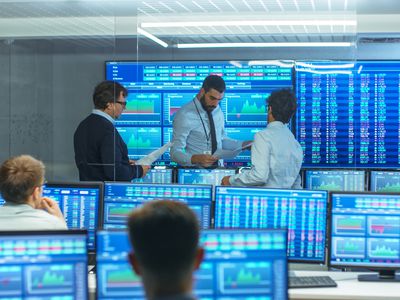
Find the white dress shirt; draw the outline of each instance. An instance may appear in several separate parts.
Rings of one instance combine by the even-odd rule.
[[[234,186],[258,186],[274,188],[301,188],[301,182],[299,174],[303,158],[303,152],[300,145],[296,140],[292,133],[286,125],[279,121],[275,121],[268,124],[267,128],[261,131],[256,133],[251,150],[251,159],[252,165],[251,169],[242,173],[230,177],[230,184]]]
[[[65,221],[48,213],[45,211],[40,209],[36,209],[31,206],[27,204],[16,204],[6,203],[4,206],[0,207],[0,230],[64,230],[68,229]]]
[[[209,121],[207,113],[203,108],[199,100],[196,98],[183,106],[182,106],[176,114],[173,121],[173,143],[170,152],[172,160],[183,166],[188,166],[192,165],[191,160],[191,156],[197,154],[204,154],[208,152],[211,154],[211,139]],[[224,116],[219,105],[212,112],[216,133],[217,149],[235,150],[241,147],[242,141],[231,139],[226,136],[224,126]]]

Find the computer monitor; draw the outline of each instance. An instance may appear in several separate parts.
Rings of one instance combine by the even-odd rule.
[[[64,216],[69,229],[87,229],[88,233],[88,246],[89,250],[95,250],[95,231],[101,222],[101,204],[103,197],[103,183],[99,182],[80,182],[76,183],[58,182],[48,182],[43,189],[43,196],[51,198],[57,201]]]
[[[178,169],[178,183],[183,184],[203,184],[220,185],[223,177],[235,175],[237,169],[212,169],[187,168],[183,169]]]
[[[273,230],[269,229],[251,230],[228,230],[205,230],[201,232],[200,243],[205,247],[205,256],[199,270],[194,273],[193,294],[200,299],[287,299],[287,287],[286,230]],[[98,246],[97,253],[97,289],[98,295],[97,299],[104,300],[135,298],[144,298],[144,292],[140,279],[132,270],[127,260],[127,254],[131,250],[126,231],[99,231],[97,235]]]
[[[0,193],[0,206],[3,206],[5,203],[5,201],[2,197]]]
[[[400,192],[400,172],[384,171],[371,171],[370,174],[370,191],[377,192]]]
[[[331,192],[331,213],[329,262],[330,266],[342,268],[347,267],[355,267],[371,269],[375,269],[379,271],[380,275],[360,275],[358,280],[395,280],[395,270],[400,268],[400,194],[369,193]]]
[[[104,190],[104,205],[103,228],[107,229],[114,228],[126,228],[126,219],[129,213],[136,207],[146,202],[153,200],[173,200],[185,202],[198,216],[201,228],[205,229],[210,227],[211,223],[212,199],[212,185],[190,185],[168,184],[139,184],[115,182],[106,182]]]
[[[155,168],[150,169],[147,173],[145,177],[141,178],[133,179],[132,182],[135,183],[160,183],[164,184],[164,183],[168,184],[173,183],[173,169],[155,167]]]
[[[306,173],[305,180],[306,188],[312,190],[342,191],[365,191],[365,171],[357,170],[306,170],[305,173]]]
[[[0,299],[7,299],[84,299],[88,299],[87,266],[87,235],[85,230],[69,230],[67,231],[20,231],[0,232]]]
[[[324,191],[290,190],[257,188],[216,186],[215,194],[215,228],[288,228],[288,259],[292,262],[317,263],[321,264],[325,262],[325,248],[327,205],[328,192]]]

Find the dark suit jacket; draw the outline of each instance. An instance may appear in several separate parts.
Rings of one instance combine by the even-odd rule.
[[[81,181],[128,181],[142,176],[143,170],[141,166],[133,166],[129,164],[128,151],[127,146],[114,126],[110,121],[103,117],[95,114],[91,114],[80,123],[74,134],[74,141],[75,161],[79,171],[79,176]]]

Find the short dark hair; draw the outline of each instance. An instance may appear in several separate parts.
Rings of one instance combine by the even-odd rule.
[[[45,167],[42,162],[28,155],[20,155],[22,156],[11,157],[2,164],[0,168],[0,190],[2,195],[6,202],[9,202],[19,204],[24,204],[28,198],[33,192],[35,187],[39,187],[43,184],[45,171]]]
[[[280,121],[284,123],[288,123],[293,115],[296,111],[297,107],[297,101],[295,96],[293,92],[289,89],[282,89],[272,92],[271,95],[266,100],[268,108],[271,107],[273,116],[276,121]]]
[[[202,87],[207,93],[210,89],[214,89],[216,90],[220,93],[222,93],[226,90],[226,86],[225,82],[222,77],[221,77],[217,75],[208,75],[204,80],[202,86]]]
[[[93,93],[93,102],[96,109],[104,110],[107,106],[108,103],[117,101],[122,91],[122,93],[125,98],[128,94],[128,90],[117,82],[113,81],[103,81],[96,86]]]
[[[194,212],[185,203],[169,200],[159,200],[149,202],[132,212],[128,219],[129,234],[133,249],[139,263],[142,268],[149,272],[159,283],[172,282],[177,282],[182,280],[191,274],[192,268],[195,261],[199,240],[199,222]]]

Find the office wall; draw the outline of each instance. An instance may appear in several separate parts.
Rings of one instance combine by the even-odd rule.
[[[79,122],[92,111],[91,95],[94,85],[104,79],[104,60],[202,60],[295,59],[299,60],[304,59],[397,59],[400,52],[400,44],[364,44],[352,49],[280,49],[280,50],[264,48],[254,49],[214,49],[210,50],[180,49],[164,49],[157,45],[152,45],[139,40],[139,44],[135,39],[66,40],[57,39],[53,40],[17,40],[12,42],[0,41],[0,97],[2,105],[0,111],[0,161],[10,156],[25,153],[29,153],[45,161],[48,170],[47,175],[48,180],[78,180],[78,174],[74,164],[73,141],[73,133]]]

